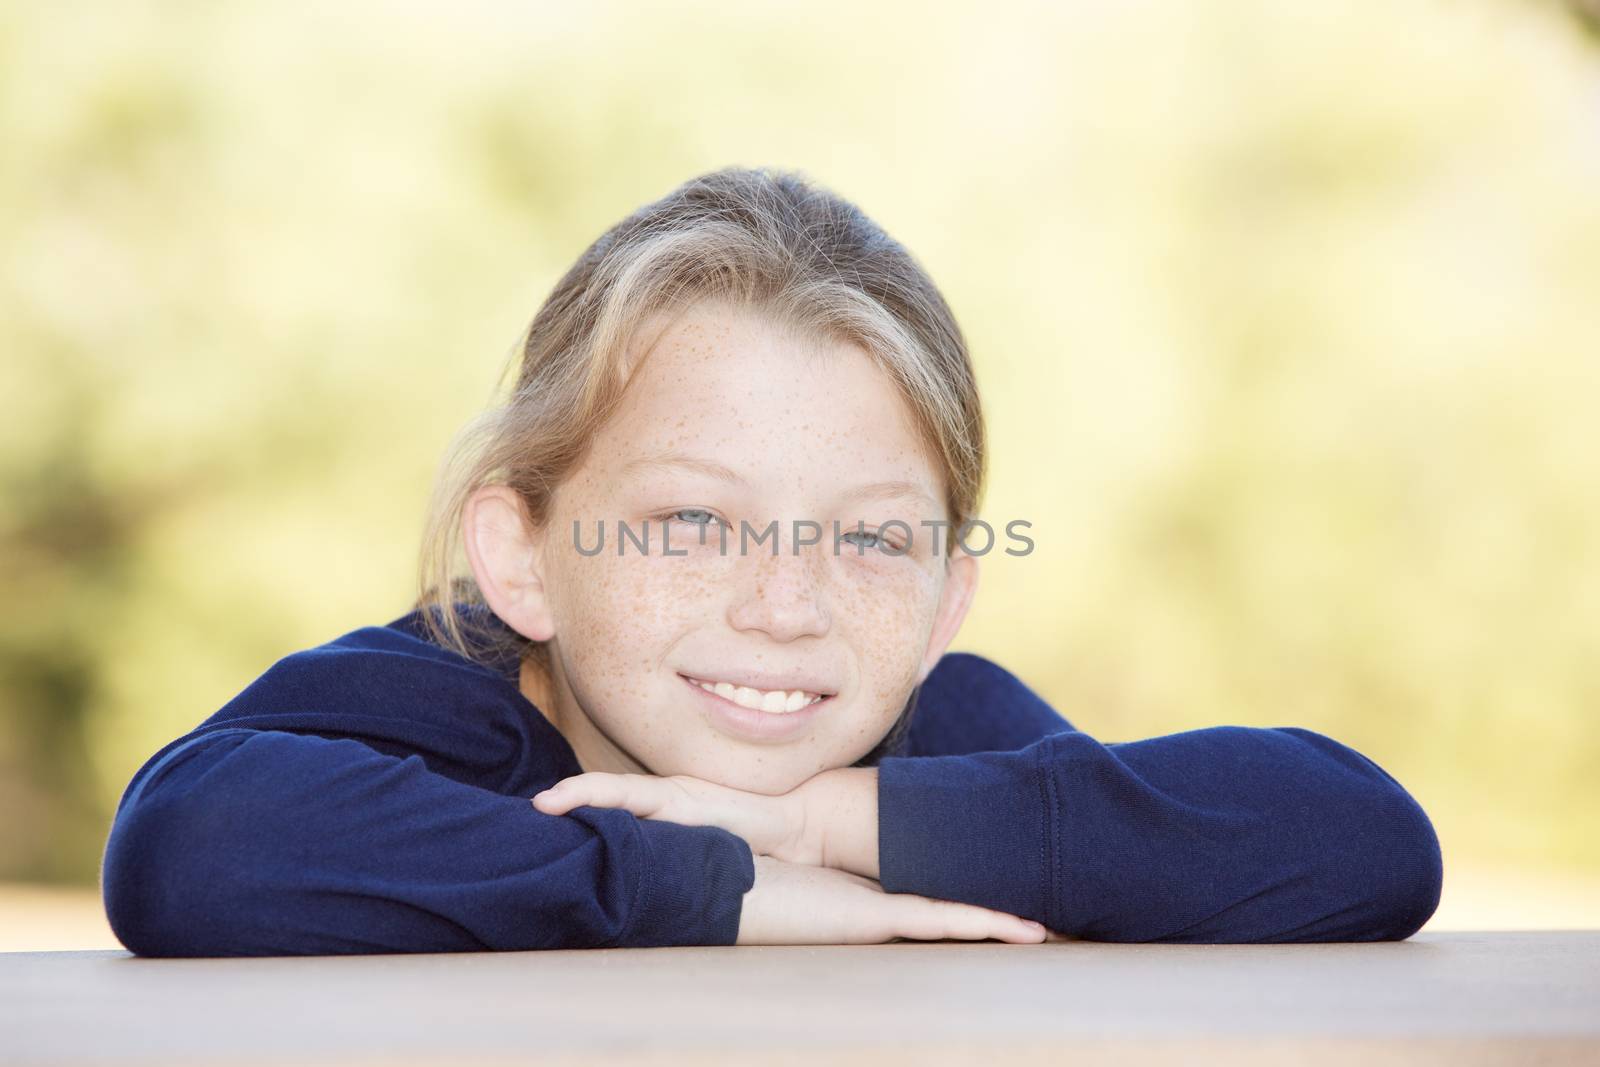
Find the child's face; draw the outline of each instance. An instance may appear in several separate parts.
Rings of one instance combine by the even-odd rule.
[[[940,471],[919,444],[904,403],[886,375],[858,348],[840,343],[806,344],[775,330],[758,312],[702,303],[663,331],[583,463],[555,492],[550,523],[532,541],[541,590],[512,625],[552,634],[554,678],[523,686],[570,739],[587,769],[690,775],[757,792],[782,793],[822,770],[849,765],[876,746],[955,633],[975,585],[976,561],[958,552],[947,561],[948,528],[938,538],[921,520],[946,520]],[[687,681],[687,676],[714,682],[767,673],[779,678],[762,689],[817,690],[834,695],[791,716],[743,710]],[[898,557],[871,548],[873,531],[888,519],[901,519],[911,530],[910,551]],[[794,553],[794,519],[819,523],[821,540]],[[623,521],[637,533],[648,523],[648,553],[630,541],[618,556],[618,529]],[[758,535],[776,519],[777,556],[771,538],[739,547],[741,519]],[[852,490],[885,482],[910,483],[910,491],[851,498]],[[663,458],[670,455],[724,465],[738,481]],[[851,534],[834,555],[833,520],[848,534],[860,520],[868,534]],[[585,556],[573,541],[576,520],[583,548],[592,551],[603,525],[604,551]],[[904,546],[904,528],[890,527],[885,536]],[[669,526],[672,555],[663,554],[663,526]],[[719,521],[728,525],[726,553],[720,548]],[[759,723],[754,732],[739,725],[740,716]]]

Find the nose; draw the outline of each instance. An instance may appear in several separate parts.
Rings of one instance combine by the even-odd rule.
[[[827,607],[819,545],[802,545],[797,555],[792,542],[777,543],[776,555],[768,545],[752,546],[744,560],[746,575],[740,594],[729,609],[728,620],[734,629],[763,631],[775,640],[787,642],[803,636],[823,636],[832,624]]]

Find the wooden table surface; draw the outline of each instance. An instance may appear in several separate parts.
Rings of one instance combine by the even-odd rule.
[[[1403,943],[1296,945],[1148,945],[1062,941],[1033,945],[901,942],[875,946],[667,948],[537,952],[188,960],[141,959],[118,951],[0,953],[0,1064],[41,1064],[806,1063],[958,1063],[1167,1062],[1214,1058],[1247,1063],[1419,1063],[1600,1063],[1600,930],[1420,934]]]

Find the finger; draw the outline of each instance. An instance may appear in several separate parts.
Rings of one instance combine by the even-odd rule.
[[[962,903],[923,897],[912,894],[887,894],[884,898],[902,909],[896,925],[899,935],[923,940],[978,940],[995,939],[1011,943],[1040,943],[1046,939],[1047,931],[1042,925],[1011,914]]]
[[[622,808],[644,818],[661,810],[662,798],[659,794],[659,779],[641,774],[612,774],[605,771],[589,771],[563,779],[539,796],[564,812],[585,804],[596,808]]]
[[[981,940],[992,939],[1010,943],[1038,943],[1045,940],[1048,931],[1040,924],[1011,914],[969,905],[944,901],[934,901],[935,922],[942,918],[947,930],[940,937],[963,940]]]
[[[563,780],[532,798],[535,807],[550,814],[563,814],[576,807],[586,805],[627,810],[640,817],[651,817],[659,812],[667,800],[659,779],[642,775],[601,772],[587,772]]]

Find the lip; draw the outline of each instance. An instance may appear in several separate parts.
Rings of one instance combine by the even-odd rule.
[[[684,672],[678,672],[682,676],[712,682],[728,682],[736,687],[743,686],[763,691],[783,690],[788,691],[800,690],[829,697],[835,695],[837,691],[827,686],[816,684],[815,676],[805,677],[792,673],[784,674],[768,672],[754,672],[746,670],[739,670],[731,673],[719,673],[713,676],[691,676]]]
[[[712,725],[721,732],[737,739],[758,742],[779,742],[791,740],[807,732],[818,714],[831,703],[835,695],[830,695],[797,711],[788,713],[770,713],[746,708],[702,688],[687,676],[679,674],[685,685],[701,698],[710,716]]]

